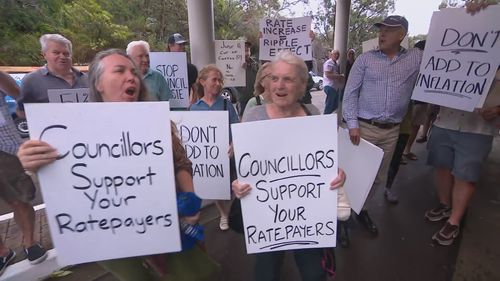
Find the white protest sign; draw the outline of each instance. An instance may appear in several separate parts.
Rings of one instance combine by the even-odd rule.
[[[57,161],[42,168],[38,173],[52,238],[58,253],[58,259],[63,264],[76,264],[95,261],[179,251],[181,247],[177,209],[170,126],[169,102],[145,102],[143,103],[101,103],[25,104],[32,138],[43,140],[56,148],[61,156]],[[147,122],[137,116],[148,116]]]
[[[259,53],[259,60],[270,60],[277,55],[278,52],[282,50],[289,50],[304,60],[312,60],[312,48],[310,35],[311,17],[301,17],[292,19],[280,18],[265,18],[260,21],[260,31],[262,34],[262,38],[260,38]]]
[[[217,67],[221,70],[224,76],[224,86],[231,87],[241,86],[245,86],[246,82],[246,72],[242,65],[243,65],[245,56],[245,42],[241,40],[215,40],[216,63]]]
[[[186,53],[182,52],[150,52],[150,69],[160,72],[165,79],[172,93],[172,97],[169,101],[172,108],[189,108],[189,88]]]
[[[472,111],[477,107],[482,107],[494,77],[500,61],[500,22],[498,18],[500,11],[500,6],[494,5],[483,10],[474,16],[466,13],[465,9],[446,9],[433,13],[420,70],[413,93],[412,99],[466,111]]]
[[[339,151],[339,166],[346,172],[346,180],[344,187],[352,209],[359,214],[371,189],[383,158],[383,150],[363,139],[362,138],[358,146],[353,145],[349,136],[348,130],[340,128],[339,131],[338,141]]]
[[[78,88],[74,89],[49,89],[47,92],[48,98],[50,103],[64,103],[69,102],[76,103],[89,102],[89,95],[90,93],[89,88]]]
[[[195,192],[201,199],[215,199],[230,200],[230,177],[228,152],[229,146],[229,124],[227,111],[176,111],[171,113],[171,120],[176,124],[179,136],[184,145],[188,158],[193,162],[193,176]]]
[[[241,199],[247,253],[253,253],[294,249],[331,247],[336,246],[337,190],[330,190],[330,182],[338,175],[336,114],[250,122],[232,125],[233,138],[239,182],[249,183],[253,187],[249,195]]]

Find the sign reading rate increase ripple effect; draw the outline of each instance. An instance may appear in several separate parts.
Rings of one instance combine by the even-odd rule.
[[[262,38],[260,38],[259,55],[259,60],[271,60],[282,50],[288,50],[305,60],[312,60],[312,48],[310,35],[311,17],[302,17],[290,19],[283,18],[279,19],[265,18],[260,21],[260,31],[262,34]]]
[[[55,147],[61,156],[53,163],[42,168],[38,173],[52,237],[57,251],[59,261],[63,264],[76,264],[95,261],[178,251],[181,250],[172,155],[169,102],[145,102],[143,103],[100,103],[26,104],[26,108],[31,137],[45,141]],[[137,116],[148,116],[147,122]]]
[[[332,247],[336,245],[337,190],[330,190],[330,182],[337,176],[338,158],[336,125],[336,114],[251,122],[232,125],[233,137],[239,181],[252,185],[252,191],[241,200],[247,253],[253,253],[293,249]]]
[[[245,51],[245,42],[241,40],[215,40],[216,62],[217,67],[221,70],[224,76],[224,86],[230,87],[241,86],[245,86],[246,80],[245,78],[246,74],[245,68],[243,68],[243,64],[245,61],[244,53]]]
[[[432,17],[424,54],[412,99],[457,109],[469,111],[482,107],[500,62],[500,22],[498,18],[500,11],[500,5],[493,5],[473,16],[466,13],[464,9],[453,8],[435,12]]]
[[[229,146],[229,124],[227,111],[176,111],[171,113],[172,120],[176,125],[178,130],[178,134],[185,148],[187,156],[192,162],[195,193],[202,199],[219,199],[230,200],[230,177],[228,152]]]

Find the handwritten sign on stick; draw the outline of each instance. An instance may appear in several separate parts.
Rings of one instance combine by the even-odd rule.
[[[230,200],[230,178],[228,150],[229,148],[229,124],[227,111],[176,111],[171,113],[171,120],[176,124],[179,136],[184,145],[188,158],[193,162],[193,176],[195,192],[201,199],[217,199]]]
[[[311,17],[301,17],[292,19],[280,18],[265,18],[260,21],[260,31],[262,34],[262,38],[260,38],[259,53],[259,58],[262,60],[270,60],[274,57],[282,50],[289,50],[305,60],[312,60],[312,48],[310,35]]]
[[[249,195],[241,200],[247,253],[253,253],[294,249],[332,247],[336,242],[337,192],[329,189],[330,183],[337,175],[337,136],[336,123],[337,115],[326,115],[259,121],[232,125],[233,139],[239,181],[250,184],[253,188]]]
[[[38,173],[44,200],[46,204],[48,222],[59,260],[63,264],[75,264],[94,261],[178,251],[181,249],[173,167],[169,107],[168,102],[150,102],[146,103],[98,103],[26,104],[26,110],[32,138],[46,141],[58,150],[61,158],[41,169]],[[144,119],[137,116],[148,116],[147,127]]]
[[[169,100],[172,108],[189,108],[189,88],[187,70],[187,62],[186,53],[182,52],[150,52],[150,65],[151,69],[160,72],[165,79],[172,93],[172,98]]]
[[[50,103],[64,103],[69,102],[76,103],[89,102],[89,88],[78,88],[74,89],[49,89],[47,92],[48,98]]]
[[[245,42],[241,40],[215,40],[216,64],[219,69],[223,72],[224,78],[224,86],[232,87],[241,86],[245,86],[246,82],[245,78],[246,74],[245,68],[242,66],[245,60]]]
[[[477,107],[482,107],[500,62],[500,22],[498,18],[500,11],[500,6],[494,5],[483,10],[477,15],[473,16],[466,13],[464,9],[446,9],[433,13],[425,50],[415,88],[413,92],[412,99],[466,111],[472,111]]]

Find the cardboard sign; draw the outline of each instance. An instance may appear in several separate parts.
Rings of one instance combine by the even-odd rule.
[[[464,9],[451,8],[433,13],[420,70],[413,93],[412,99],[448,107],[472,112],[475,108],[479,108],[483,105],[500,62],[500,22],[498,18],[500,11],[500,6],[494,5],[483,10],[474,16],[466,13]]]
[[[79,88],[75,89],[49,89],[47,92],[48,98],[50,103],[68,103],[66,102],[76,103],[89,102],[89,96],[90,92],[89,88]]]
[[[40,169],[38,173],[44,201],[46,205],[48,222],[59,260],[64,265],[135,256],[139,256],[177,251],[181,250],[172,153],[169,107],[168,102],[141,102],[137,103],[101,103],[25,104],[32,138],[43,140],[57,149],[60,156],[58,160]],[[147,121],[137,116],[148,116]]]
[[[260,21],[260,31],[262,34],[262,38],[260,38],[259,53],[259,60],[270,60],[274,57],[282,50],[288,50],[295,54],[304,60],[312,60],[312,47],[310,35],[311,17],[302,17],[289,19],[285,18],[265,18]]]
[[[247,253],[253,253],[294,249],[331,247],[336,246],[337,190],[330,190],[330,182],[338,175],[336,114],[250,122],[232,125],[233,138],[239,182],[251,184],[252,192],[241,200]]]
[[[245,45],[244,41],[240,40],[215,40],[216,62],[217,67],[221,70],[224,76],[224,86],[228,87],[245,86],[246,84],[246,72],[244,67],[243,69],[243,64],[245,60]]]
[[[150,69],[160,72],[165,79],[172,93],[172,97],[169,101],[172,108],[189,108],[189,89],[186,52],[150,52]]]
[[[358,214],[361,210],[372,187],[379,169],[384,154],[383,150],[363,139],[362,138],[358,146],[353,145],[350,140],[349,133],[347,129],[340,128],[338,133],[339,135],[339,166],[346,172],[346,180],[344,187],[352,209]]]
[[[230,200],[230,178],[228,150],[229,148],[229,124],[227,111],[176,111],[171,113],[171,120],[176,124],[179,136],[184,145],[188,158],[193,162],[193,176],[195,192],[201,199],[215,199]]]

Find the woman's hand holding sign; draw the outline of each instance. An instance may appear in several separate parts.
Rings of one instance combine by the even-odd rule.
[[[234,180],[232,183],[232,189],[235,195],[238,199],[240,199],[248,195],[252,189],[252,188],[248,183],[244,183],[237,181],[239,180]],[[344,171],[344,170],[339,168],[337,177],[330,182],[330,189],[333,190],[335,189],[343,186],[346,180],[346,175]]]

